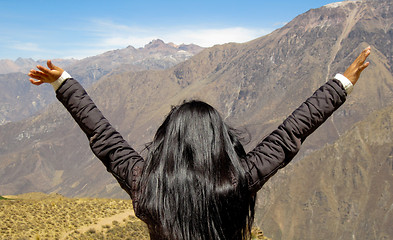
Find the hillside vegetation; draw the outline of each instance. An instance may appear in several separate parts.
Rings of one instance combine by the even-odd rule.
[[[77,236],[82,233],[76,231],[84,226],[92,225],[96,223],[101,219],[113,216],[132,209],[132,204],[131,200],[106,199],[78,199],[66,198],[60,195],[54,194],[48,195],[37,193],[31,193],[12,197],[9,197],[14,200],[0,201],[0,239],[61,239],[65,233],[73,233],[69,236],[75,236],[75,239],[79,239]],[[147,232],[145,228],[141,226],[140,232],[147,236]]]
[[[147,226],[140,220],[134,216],[131,200],[109,199],[79,198],[67,198],[57,194],[30,193],[16,196],[5,197],[0,197],[0,235],[0,239],[14,240],[35,239],[57,239],[61,240],[70,239],[86,240],[95,239],[125,240],[140,240],[149,239]],[[268,240],[258,228],[254,228],[252,234],[252,239]]]

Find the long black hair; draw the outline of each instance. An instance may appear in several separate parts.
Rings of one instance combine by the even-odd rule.
[[[173,108],[157,131],[153,141],[148,147],[148,154],[140,184],[141,194],[139,204],[139,209],[146,214],[151,234],[160,234],[159,239],[181,240],[198,239],[245,239],[250,237],[251,227],[254,216],[255,197],[248,194],[246,174],[240,161],[246,154],[234,131],[226,125],[217,110],[205,102],[193,100]]]

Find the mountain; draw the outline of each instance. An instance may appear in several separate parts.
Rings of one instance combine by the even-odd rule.
[[[80,60],[72,59],[53,59],[54,64],[62,67],[72,74],[75,78],[79,79],[84,86],[88,87],[102,77],[113,72],[119,73],[127,71],[141,71],[151,69],[163,69],[171,67],[186,60],[202,50],[203,48],[193,44],[187,45],[176,45],[172,43],[164,43],[162,40],[158,39],[152,41],[143,47],[137,49],[131,46],[121,49],[106,52],[102,54]],[[36,86],[29,84],[27,74],[29,70],[37,65],[42,65],[46,66],[46,60],[38,60],[18,58],[16,61],[6,60],[0,60],[0,102],[2,103],[0,107],[0,124],[12,121],[19,121],[35,114],[36,114],[49,104],[54,102],[53,91],[49,86],[38,90]]]
[[[330,76],[344,69],[365,46],[372,45],[373,53],[370,57],[371,65],[364,74],[346,104],[311,137],[300,156],[329,142],[333,142],[349,127],[372,111],[383,107],[392,102],[392,49],[389,43],[392,25],[387,30],[385,25],[393,20],[389,1],[365,1],[363,2],[344,2],[335,6],[328,6],[312,10],[299,16],[282,28],[268,35],[244,44],[225,44],[206,49],[188,60],[167,70],[155,70],[135,72],[111,73],[102,79],[89,90],[97,104],[111,121],[125,136],[128,141],[142,149],[144,143],[150,141],[156,127],[169,110],[171,105],[180,103],[183,99],[199,98],[207,101],[219,109],[227,120],[234,126],[244,126],[253,134],[248,149],[282,121],[285,117]],[[55,191],[71,196],[84,193],[94,195],[97,188],[84,188],[83,185],[65,190],[67,185],[63,184],[67,178],[73,183],[67,186],[76,186],[74,182],[99,183],[90,176],[85,176],[79,168],[69,163],[83,162],[86,169],[95,169],[94,174],[102,174],[102,166],[91,156],[84,138],[75,125],[61,107],[57,104],[50,107],[44,114],[22,122],[6,124],[0,130],[0,143],[2,163],[0,169],[8,169],[5,173],[13,175],[2,180],[2,189],[9,189],[10,193],[22,193],[27,190],[48,191]],[[34,171],[27,174],[45,176],[46,180],[41,182],[20,177],[28,173],[16,174],[12,163],[16,160],[29,165]],[[52,181],[54,171],[59,171],[61,181]],[[71,74],[77,77],[79,69],[70,69]],[[56,159],[61,165],[57,167],[52,158]],[[43,165],[36,163],[35,159],[43,161]],[[53,147],[57,152],[47,152]],[[63,167],[64,160],[70,162]],[[113,51],[106,54],[115,56]],[[86,161],[76,161],[86,157]],[[44,143],[50,144],[42,149]],[[149,45],[161,45],[157,42]],[[42,175],[35,171],[43,171]],[[102,59],[101,55],[95,59]],[[53,146],[55,142],[59,147]]]
[[[202,50],[203,48],[194,44],[186,44],[176,45],[173,43],[166,43],[160,39],[156,39],[142,47],[137,49],[131,46],[124,49],[120,49],[109,51],[99,55],[80,60],[74,59],[53,59],[51,60],[63,68],[67,68],[75,70],[78,66],[92,68],[98,68],[104,71],[113,70],[118,66],[127,65],[134,69],[142,70],[151,69],[163,69],[172,66],[189,58]],[[15,72],[26,73],[37,65],[45,65],[47,60],[34,60],[30,58],[19,58],[14,61],[7,59],[0,59],[0,74],[17,73]]]
[[[83,83],[90,84],[95,82],[107,74],[117,74],[123,72],[135,71],[152,70],[165,69],[173,66],[188,59],[194,55],[200,52],[203,48],[193,44],[187,45],[176,45],[172,43],[165,43],[161,39],[156,39],[147,44],[142,48],[137,49],[131,46],[121,49],[106,52],[100,55],[83,59],[65,68],[76,78],[81,79]]]
[[[283,172],[296,168],[291,165],[303,164],[310,157],[318,164],[326,155],[320,158],[310,154],[328,144],[340,148],[335,142],[345,136],[346,131],[373,112],[383,111],[393,103],[393,50],[392,46],[393,26],[393,3],[389,0],[366,0],[362,1],[346,1],[311,10],[297,17],[283,27],[267,35],[243,44],[230,43],[206,49],[183,62],[164,70],[109,72],[88,88],[89,94],[109,120],[135,149],[142,150],[145,143],[150,141],[158,126],[173,105],[179,104],[185,99],[197,98],[208,102],[217,108],[230,125],[245,130],[245,137],[250,133],[247,150],[251,149],[259,140],[273,129],[316,89],[337,72],[342,72],[366,46],[372,45],[371,64],[364,73],[346,102],[330,119],[307,140],[297,158]],[[87,140],[62,106],[57,103],[50,106],[41,114],[19,122],[12,122],[0,126],[0,194],[4,195],[38,191],[48,193],[54,192],[69,196],[110,197],[127,197],[103,166],[90,152]],[[259,199],[264,204],[258,206],[257,212],[265,218],[272,218],[272,223],[264,222],[258,217],[257,222],[268,236],[280,239],[280,230],[292,235],[285,239],[304,239],[302,235],[293,234],[298,226],[305,232],[312,234],[330,230],[338,236],[347,236],[340,224],[324,226],[323,219],[332,216],[322,214],[329,208],[316,210],[320,204],[318,199],[337,199],[334,191],[316,191],[307,206],[291,205],[300,209],[307,208],[308,214],[299,215],[298,219],[290,218],[299,225],[290,225],[279,216],[288,217],[285,206],[290,206],[290,200],[300,197],[297,191],[285,192],[288,196],[286,205],[270,213],[270,199],[265,192],[289,184],[289,178],[279,172],[261,193]],[[342,185],[341,194],[347,191],[349,195],[334,201],[343,201],[340,209],[353,215],[351,202],[356,202],[359,195],[351,194],[352,185]],[[386,215],[376,215],[383,211],[388,200],[381,205],[362,205],[362,215],[367,211],[374,212],[370,221],[380,218],[384,219]],[[302,177],[299,181],[310,188],[313,181],[305,183],[305,174],[324,176],[323,167],[313,170],[305,169],[290,175]],[[360,173],[369,175],[368,179],[377,179],[378,171],[358,167]],[[351,147],[360,151],[366,146],[357,141]],[[335,182],[347,182],[345,174],[337,175]],[[365,231],[374,232],[368,219],[363,226]],[[345,156],[347,162],[356,161],[355,155]],[[381,164],[390,156],[381,153]],[[384,182],[383,192],[389,191],[388,184]],[[384,136],[374,135],[376,141]],[[75,69],[74,77],[81,70]],[[271,195],[273,200],[280,195]],[[388,123],[385,128],[392,129]],[[362,194],[374,194],[370,191]],[[315,189],[320,185],[315,182]],[[89,79],[95,79],[93,74]]]
[[[364,120],[356,124],[337,141],[326,146],[284,169],[278,178],[273,178],[260,193],[258,207],[257,224],[271,239],[393,239],[393,144],[393,104],[385,108],[372,113]]]

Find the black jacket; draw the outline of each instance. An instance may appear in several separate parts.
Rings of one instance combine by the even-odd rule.
[[[330,80],[318,89],[313,95],[300,105],[278,128],[265,138],[251,151],[243,161],[243,165],[247,173],[250,193],[252,194],[260,190],[264,183],[281,168],[288,164],[298,152],[301,145],[306,138],[318,127],[340,106],[344,103],[347,94],[340,82],[335,80]],[[71,78],[65,81],[56,92],[57,97],[71,114],[89,139],[91,148],[94,154],[101,160],[108,170],[115,177],[122,187],[132,198],[135,212],[138,217],[141,213],[138,204],[138,183],[142,173],[144,161],[142,157],[135,151],[109,123],[96,106],[83,88],[77,81]]]

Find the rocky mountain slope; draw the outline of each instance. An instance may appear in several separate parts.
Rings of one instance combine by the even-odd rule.
[[[393,124],[393,105],[371,114],[364,120],[356,124],[337,141],[328,145],[286,168],[281,172],[279,177],[273,178],[260,193],[257,221],[257,225],[264,229],[265,233],[273,239],[393,239],[393,233]]]
[[[102,54],[80,60],[72,59],[54,59],[53,62],[65,69],[81,82],[87,88],[102,77],[113,72],[118,73],[132,71],[140,71],[152,69],[166,69],[186,60],[202,50],[203,48],[193,44],[187,45],[176,45],[172,43],[165,43],[161,40],[157,39],[152,41],[143,47],[137,49],[131,46],[124,49],[120,49],[106,52]],[[39,64],[46,66],[46,60],[38,60],[18,58],[16,61],[6,60],[0,60],[0,124],[12,121],[18,121],[24,119],[37,113],[55,100],[52,93],[54,91],[49,87],[38,89],[27,81],[28,77],[26,75],[30,69]]]
[[[310,153],[328,143],[333,144],[354,124],[373,112],[390,106],[393,101],[393,50],[392,46],[393,32],[393,3],[389,0],[364,0],[343,2],[311,10],[297,17],[285,26],[268,35],[243,44],[225,44],[206,49],[184,62],[165,70],[111,73],[102,78],[87,91],[110,121],[137,150],[142,150],[172,105],[181,103],[184,99],[197,98],[208,102],[217,108],[231,125],[247,129],[251,136],[247,149],[251,148],[275,127],[318,87],[337,72],[342,72],[365,47],[372,45],[371,64],[344,105],[319,129],[305,143],[301,152],[294,162],[301,164],[311,157]],[[112,197],[126,197],[114,179],[106,172],[104,167],[90,152],[86,138],[59,104],[53,104],[43,113],[25,121],[8,123],[0,127],[0,195],[17,194],[31,191],[56,192],[69,196]],[[263,218],[273,217],[270,225],[257,218],[267,235],[276,239],[288,233],[288,239],[297,239],[297,227],[311,234],[331,229],[331,225],[323,226],[325,216],[321,211],[329,211],[329,207],[316,210],[320,204],[318,199],[336,199],[335,192],[317,190],[311,199],[302,200],[307,206],[292,205],[294,226],[283,220],[290,215],[283,206],[273,212],[268,212],[272,207],[265,202],[259,208]],[[351,202],[360,196],[348,193],[348,198],[341,198],[342,205],[329,205],[333,214],[333,206],[353,214]],[[267,189],[279,188],[289,181],[280,173],[271,179],[276,184]],[[376,215],[384,211],[388,199],[380,206],[361,204],[362,214],[377,206]],[[290,175],[299,176],[306,174],[325,175],[322,167],[312,171],[308,169]],[[362,176],[370,175],[369,179],[377,179],[378,172],[359,167]],[[344,182],[354,180],[337,174],[337,180],[327,178],[322,181]],[[296,219],[295,208],[308,208],[307,213]],[[341,194],[352,192],[352,184],[342,185]],[[348,236],[340,225],[333,230],[339,236]],[[266,199],[264,190],[259,197],[264,201],[277,198],[274,192]],[[299,195],[294,189],[288,196],[287,204]],[[355,154],[346,159],[348,165],[357,164]],[[382,152],[381,158],[372,158],[375,162],[388,160],[389,156]],[[312,155],[315,163],[324,161],[326,155],[318,156]],[[357,140],[351,148],[362,150],[366,145],[359,145]],[[363,194],[373,194],[370,182]],[[355,217],[360,215],[360,208],[356,208]],[[368,223],[365,231],[373,232]],[[347,171],[341,169],[344,165],[334,171]],[[335,221],[332,216],[329,224]],[[383,237],[383,231],[377,231]],[[390,130],[392,125],[386,125]]]

